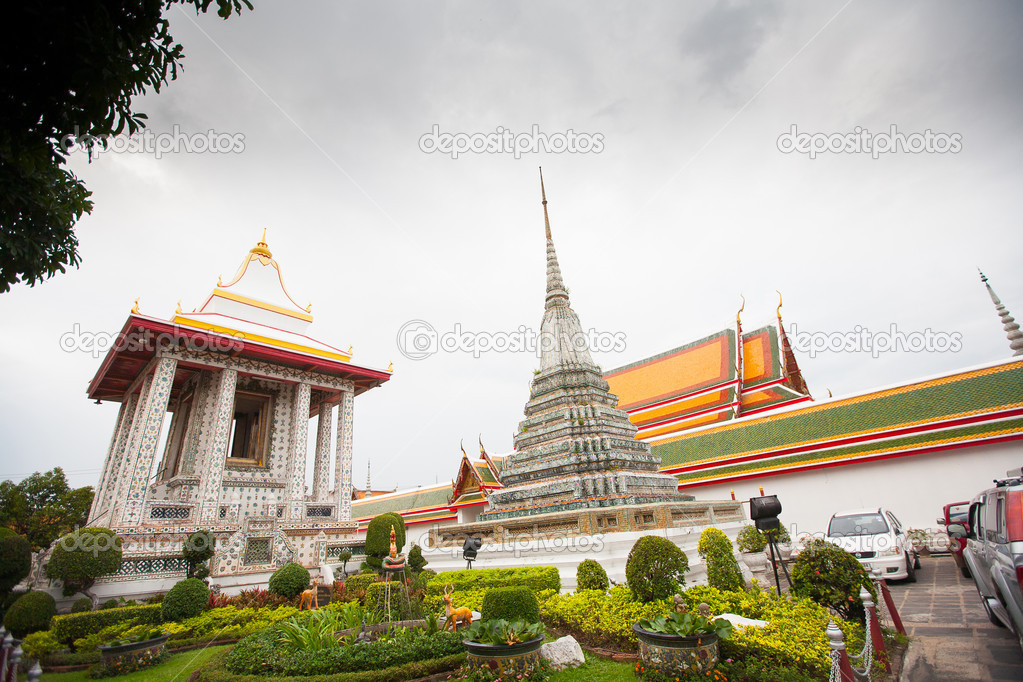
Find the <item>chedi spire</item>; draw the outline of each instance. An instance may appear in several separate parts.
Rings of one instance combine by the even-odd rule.
[[[1023,332],[1020,331],[1020,325],[1016,322],[1007,309],[997,296],[988,282],[988,278],[978,269],[982,282],[984,283],[1003,325],[1003,330],[1007,333],[1007,337],[1009,341],[1010,348],[1014,351],[1013,355],[1018,356],[1023,355]]]

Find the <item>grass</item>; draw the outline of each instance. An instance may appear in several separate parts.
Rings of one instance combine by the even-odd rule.
[[[584,651],[586,664],[577,668],[570,668],[553,674],[550,679],[551,682],[619,682],[633,677],[634,663],[623,662],[615,662],[603,659]]]
[[[169,682],[174,681],[183,682],[194,671],[203,665],[215,653],[230,646],[230,645],[187,651],[171,655],[167,661],[155,667],[117,677],[117,681],[132,682]],[[83,682],[89,679],[86,670],[66,673],[44,674],[41,679],[44,682]]]

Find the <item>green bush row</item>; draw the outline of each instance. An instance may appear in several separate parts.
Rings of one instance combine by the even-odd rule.
[[[69,647],[74,641],[100,631],[107,626],[127,620],[133,620],[137,623],[154,624],[159,623],[161,619],[161,604],[152,604],[79,613],[54,616],[50,628],[58,640]]]
[[[443,595],[446,585],[452,585],[454,592],[467,591],[478,588],[521,586],[527,587],[535,593],[544,590],[560,591],[561,585],[560,575],[557,568],[549,566],[462,570],[441,572],[431,579],[427,586],[427,596]]]
[[[359,672],[343,672],[332,674],[317,674],[304,676],[273,677],[274,682],[399,682],[404,680],[417,679],[456,669],[464,663],[467,655],[463,652],[427,660],[415,661],[382,669]],[[230,652],[223,652],[214,655],[208,663],[196,672],[196,682],[267,682],[267,678],[260,675],[232,673],[223,665]]]
[[[513,621],[520,618],[528,623],[536,623],[540,622],[539,604],[537,598],[533,592],[527,588],[519,586],[520,587],[499,587],[489,589],[485,594],[482,605],[481,614],[482,621],[498,620]]]

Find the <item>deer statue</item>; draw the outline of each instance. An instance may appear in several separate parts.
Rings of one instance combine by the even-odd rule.
[[[452,632],[456,632],[459,623],[461,623],[466,627],[470,627],[472,620],[472,613],[470,609],[465,607],[459,608],[454,608],[451,603],[452,595],[451,597],[452,585],[448,584],[445,588],[445,595],[443,598],[445,605],[445,612],[446,620],[443,628],[445,632],[450,624],[452,627]]]
[[[308,608],[309,610],[318,609],[318,594],[319,579],[316,579],[310,589],[304,590],[301,594],[299,610],[304,610]]]

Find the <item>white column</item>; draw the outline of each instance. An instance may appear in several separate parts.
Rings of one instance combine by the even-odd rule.
[[[319,405],[317,420],[317,430],[312,492],[312,500],[316,502],[324,502],[328,501],[330,471],[330,448],[331,426],[330,422],[332,405],[324,400]]]
[[[310,409],[311,387],[309,383],[299,383],[294,388],[292,410],[292,418],[289,442],[287,487],[286,492],[286,515],[289,520],[296,521],[303,517],[304,508],[305,464],[308,442],[308,418]]]
[[[137,445],[133,452],[133,466],[128,468],[126,481],[127,491],[120,519],[121,525],[139,525],[144,521],[142,517],[152,467],[172,387],[177,364],[177,359],[164,357],[157,362],[140,428],[136,430],[137,439],[133,441],[133,447]]]
[[[212,438],[207,441],[207,451],[204,455],[205,471],[200,472],[200,485],[198,497],[201,505],[200,523],[217,523],[219,519],[219,502],[222,485],[223,475],[229,445],[228,441],[234,416],[234,399],[237,382],[237,370],[226,368],[221,371],[216,387],[215,407],[212,417]]]
[[[148,406],[153,378],[152,374],[148,374],[143,378],[138,393],[135,397],[135,406],[132,422],[129,426],[115,477],[109,486],[110,496],[108,507],[111,511],[110,526],[116,525],[120,520],[124,506],[129,477],[138,449],[137,444],[144,420],[144,415]]]
[[[336,445],[335,480],[335,496],[339,521],[349,521],[351,516],[352,462],[353,437],[354,389],[345,389],[342,393],[338,408]]]
[[[116,420],[99,482],[95,490],[93,502],[88,517],[91,521],[102,508],[107,486],[117,459],[117,448],[121,431],[128,414],[127,400],[123,400],[120,405],[118,415]]]

